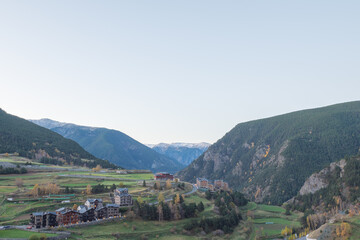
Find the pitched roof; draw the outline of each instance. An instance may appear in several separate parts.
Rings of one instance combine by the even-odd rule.
[[[44,214],[44,212],[33,212],[32,215],[35,216],[43,216]]]
[[[98,202],[102,202],[102,199],[87,199],[88,202],[89,200],[89,203],[93,203],[97,200]]]
[[[61,212],[67,209],[64,207],[57,209],[56,212]]]
[[[121,207],[119,205],[115,204],[106,204],[106,207],[118,207],[116,208]]]

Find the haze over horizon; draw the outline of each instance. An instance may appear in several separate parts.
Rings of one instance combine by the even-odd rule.
[[[335,1],[281,1],[261,2],[229,1],[225,2],[209,1],[183,1],[179,2],[159,1],[55,1],[2,1],[0,5],[0,75],[2,90],[0,96],[1,108],[11,114],[28,119],[48,118],[53,120],[87,126],[102,127],[119,130],[139,141],[148,144],[180,142],[215,142],[239,123],[300,110],[359,100],[360,78],[360,34],[357,30],[360,22],[358,1],[339,2]]]

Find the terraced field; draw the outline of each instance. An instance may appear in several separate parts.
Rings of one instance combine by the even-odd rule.
[[[247,221],[241,227],[237,229],[238,233],[243,234],[245,228],[251,228],[251,235],[250,239],[255,239],[256,236],[265,239],[270,239],[277,238],[281,237],[281,230],[285,228],[286,226],[292,228],[297,228],[302,227],[299,220],[302,215],[301,213],[292,213],[289,216],[285,215],[285,209],[281,207],[277,206],[265,205],[257,204],[252,202],[242,209],[244,215],[248,217]],[[247,239],[245,238],[234,238],[237,239]]]

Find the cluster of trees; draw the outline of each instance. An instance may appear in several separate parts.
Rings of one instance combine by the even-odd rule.
[[[30,192],[31,195],[33,195],[33,197],[37,197],[43,195],[53,194],[57,194],[60,193],[60,187],[55,183],[47,183],[49,184],[45,184],[39,185],[40,184],[35,184],[33,188]]]
[[[207,191],[204,196],[209,200],[214,199],[215,201],[215,206],[219,212],[222,216],[229,214],[235,207],[245,206],[248,202],[248,201],[243,194],[237,191],[232,192],[228,192],[224,191],[216,192]]]
[[[69,194],[75,193],[76,191],[72,188],[74,187],[68,188],[70,187],[66,186],[64,192],[64,193]]]
[[[93,194],[97,194],[107,192],[111,192],[115,190],[116,189],[116,185],[114,184],[109,187],[109,186],[101,184],[98,184],[94,186],[91,186],[89,183],[86,188],[85,193],[88,195]],[[122,187],[123,187],[123,183],[120,183],[119,186]]]
[[[5,169],[1,164],[0,167],[0,174],[22,174],[27,173],[27,169],[23,167],[19,168],[12,168],[6,167]]]
[[[106,192],[108,192],[112,189],[107,186],[102,184],[98,184],[94,186],[92,186],[92,193],[95,194]]]
[[[299,238],[304,237],[308,234],[310,229],[308,228],[303,229],[298,235],[294,234],[296,233],[296,230],[289,228],[286,226],[283,230],[282,228],[281,234],[285,239],[290,240],[295,240]]]
[[[349,223],[343,222],[338,226],[336,228],[336,234],[338,237],[342,237],[342,239],[348,239],[350,237],[351,233],[351,227]]]
[[[354,201],[360,197],[360,193],[359,189],[360,185],[360,156],[356,157],[346,158],[346,165],[344,169],[345,173],[343,178],[345,183],[349,188],[350,192],[350,201]]]
[[[225,216],[218,217],[212,218],[206,218],[199,220],[201,221],[195,220],[193,220],[185,225],[184,228],[185,230],[190,231],[197,228],[200,228],[207,233],[208,233],[215,230],[221,230],[225,232],[226,233],[231,233],[236,226],[237,226],[239,222],[242,218],[241,214],[236,212],[236,210],[232,210],[230,213]]]
[[[204,205],[201,201],[199,204],[194,203],[186,204],[181,196],[177,194],[172,201],[168,202],[160,201],[157,205],[153,204],[151,205],[142,201],[140,197],[135,201],[134,200],[134,205],[131,210],[135,216],[140,217],[145,220],[157,220],[161,221],[178,220],[186,218],[191,218],[196,216],[200,212],[204,211]]]

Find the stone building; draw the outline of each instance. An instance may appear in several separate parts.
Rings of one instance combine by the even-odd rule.
[[[126,188],[119,188],[115,190],[114,191],[114,203],[120,206],[129,206],[133,204],[132,196],[128,193],[128,189]]]

